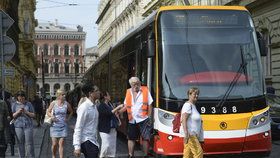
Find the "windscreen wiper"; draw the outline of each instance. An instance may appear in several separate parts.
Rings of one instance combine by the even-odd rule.
[[[246,68],[247,62],[245,62],[244,58],[244,54],[241,46],[240,46],[241,62],[241,63],[236,74],[230,84],[226,92],[222,98],[216,106],[217,107],[222,107],[225,101],[226,101],[232,90],[236,84],[238,80],[241,76],[241,74],[242,68],[246,77],[246,83],[248,84],[247,72]]]

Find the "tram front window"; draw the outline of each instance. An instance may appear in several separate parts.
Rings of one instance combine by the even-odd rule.
[[[159,47],[159,53],[161,97],[177,99],[186,99],[186,89],[192,86],[197,86],[201,89],[200,99],[221,99],[224,95],[231,85],[233,87],[227,99],[235,99],[252,97],[262,95],[264,91],[262,84],[262,80],[260,68],[259,57],[256,52],[255,42],[254,41],[252,28],[249,23],[249,17],[246,12],[243,13],[231,11],[219,11],[215,12],[203,11],[167,11],[160,14],[159,31],[159,38],[160,42]],[[200,20],[204,18],[212,20],[212,22]],[[229,21],[224,21],[226,19]]]

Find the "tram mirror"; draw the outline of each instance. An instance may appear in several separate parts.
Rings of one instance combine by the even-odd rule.
[[[256,34],[257,34],[257,38],[260,50],[261,57],[262,56],[266,56],[267,54],[267,48],[263,37],[261,33],[257,31]]]
[[[154,33],[149,33],[148,38],[147,52],[148,50],[147,55],[147,57],[153,57],[155,54],[155,40],[154,35],[155,37]]]

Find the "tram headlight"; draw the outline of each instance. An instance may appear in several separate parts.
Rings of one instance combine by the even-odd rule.
[[[159,121],[163,124],[167,126],[172,126],[172,122],[174,118],[175,115],[174,115],[171,113],[164,111],[160,109],[158,112],[159,117]]]
[[[266,124],[269,123],[269,115],[267,111],[264,112],[251,118],[249,126],[249,128],[255,128]]]

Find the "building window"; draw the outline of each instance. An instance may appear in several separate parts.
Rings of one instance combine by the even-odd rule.
[[[60,84],[58,83],[57,82],[54,86],[54,95],[55,95],[57,90],[60,89]]]
[[[74,55],[77,56],[79,55],[79,45],[76,44],[74,47]]]
[[[54,64],[54,73],[57,74],[59,73],[59,65],[56,61]]]
[[[50,85],[48,84],[44,84],[45,95],[46,94],[48,94],[49,96],[50,92]]]
[[[65,69],[65,74],[69,74],[69,63],[65,63],[64,65]]]
[[[64,47],[64,54],[65,56],[69,56],[69,47],[70,46],[66,45]]]
[[[48,63],[44,63],[44,73],[49,73],[49,64]]]
[[[78,74],[79,72],[79,63],[75,63],[75,74]]]
[[[66,92],[70,90],[70,84],[68,83],[67,82],[64,86],[65,93]]]
[[[43,49],[44,55],[48,55],[48,45],[46,44],[45,43]]]
[[[269,35],[269,33],[270,32],[266,31],[264,32],[263,33],[263,37],[267,47],[267,55],[263,57],[262,58],[262,62],[265,78],[271,78],[272,72],[272,66],[271,61],[272,63],[271,56],[271,52],[270,47],[269,47],[271,43],[271,39]]]
[[[57,44],[55,44],[54,47],[54,55],[58,55],[58,50],[59,48]]]

